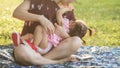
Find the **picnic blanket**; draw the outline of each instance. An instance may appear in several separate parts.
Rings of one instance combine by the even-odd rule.
[[[100,68],[98,67],[102,68],[101,67],[109,68],[118,67],[116,68],[120,67],[120,47],[113,47],[115,48],[104,46],[83,46],[79,48],[79,50],[74,54],[78,55],[85,54],[89,54],[93,56],[93,59],[91,61],[87,62],[67,62],[60,64],[52,64],[37,66],[21,66],[10,60],[1,55],[0,56],[0,68],[80,68],[89,67],[91,68],[96,67]],[[0,46],[0,52],[5,51],[7,52],[12,56],[13,45],[8,45],[10,46]]]

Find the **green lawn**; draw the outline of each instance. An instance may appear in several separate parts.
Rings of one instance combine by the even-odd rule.
[[[77,18],[78,19],[79,19],[83,20],[87,22],[88,26],[94,28],[96,31],[95,35],[94,35],[91,37],[90,38],[87,34],[84,38],[85,41],[86,39],[87,45],[94,45],[98,46],[99,44],[99,46],[103,45],[108,46],[120,46],[120,0],[77,0],[74,4],[75,10],[75,14]],[[13,42],[11,42],[11,38],[10,36],[12,31],[16,31],[21,32],[23,24],[24,24],[23,22],[16,19],[12,18],[12,13],[16,6],[20,4],[23,0],[0,0],[0,12],[1,10],[0,15],[0,45],[7,45]]]

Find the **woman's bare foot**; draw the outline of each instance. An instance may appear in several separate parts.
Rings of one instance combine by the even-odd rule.
[[[71,55],[69,61],[74,62],[78,61],[76,56],[75,55]]]
[[[70,57],[70,61],[75,62],[79,61],[83,62],[87,62],[93,59],[93,56],[92,56],[88,54],[84,54],[80,55],[71,55]]]

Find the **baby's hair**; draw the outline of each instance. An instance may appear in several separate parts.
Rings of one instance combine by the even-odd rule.
[[[87,32],[87,30],[89,30],[89,34],[91,37],[93,32],[92,29],[89,28],[84,24],[80,22],[74,22],[75,24],[73,28],[71,29],[70,30],[69,34],[72,38],[72,36],[76,36],[80,37],[83,41],[83,44],[86,44],[86,41],[82,39],[86,34]]]
[[[78,37],[83,38],[87,32],[87,28],[88,30],[87,26],[79,22],[73,22],[75,23],[74,28],[70,29],[70,33],[69,31],[70,36],[80,36]]]

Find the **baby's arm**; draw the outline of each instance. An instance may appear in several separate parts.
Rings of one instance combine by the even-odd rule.
[[[63,17],[62,15],[68,11],[70,11],[70,9],[68,8],[60,8],[57,12],[56,14],[58,25],[63,26],[64,23],[63,20],[64,22]]]
[[[55,23],[55,29],[56,27],[55,34],[56,34],[62,38],[63,39],[70,37],[68,33],[65,31],[63,27]]]

